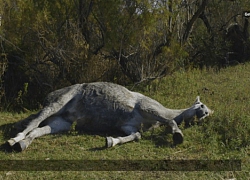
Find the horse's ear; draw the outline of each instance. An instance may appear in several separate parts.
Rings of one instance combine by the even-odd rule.
[[[195,102],[195,104],[200,103],[200,98],[201,97],[197,96]]]

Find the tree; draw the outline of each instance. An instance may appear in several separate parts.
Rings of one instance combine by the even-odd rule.
[[[247,35],[249,29],[247,25],[248,19],[242,17],[243,8],[250,8],[247,0],[236,1],[206,0],[125,0],[66,0],[62,1],[48,0],[28,0],[24,1],[12,0],[0,0],[0,13],[1,17],[0,36],[1,61],[0,66],[0,97],[4,97],[1,104],[7,104],[11,107],[37,107],[47,93],[64,86],[76,83],[99,81],[110,81],[122,84],[132,83],[136,84],[165,76],[180,68],[188,66],[220,66],[225,60],[227,53],[231,51],[237,43],[232,36],[228,37],[229,24],[237,23],[246,39],[240,41],[244,48],[244,58],[249,52],[249,39]]]
[[[226,64],[227,53],[231,51],[232,42],[226,40],[226,35],[228,26],[233,23],[236,23],[242,27],[246,27],[244,23],[246,19],[242,15],[242,13],[247,6],[249,6],[247,1],[218,1],[207,1],[205,9],[201,12],[192,27],[187,42],[184,46],[189,50],[189,60],[188,62],[201,67],[208,66],[213,66],[220,67]],[[200,4],[201,4],[205,1],[188,1],[185,7],[188,11],[188,9],[199,9],[195,12],[198,12],[201,8]],[[247,46],[249,39],[248,41],[246,37],[244,44]],[[247,27],[244,31],[250,31]],[[195,8],[197,5],[198,2],[198,8]]]
[[[134,82],[139,82],[164,76],[172,71],[176,66],[186,55],[185,53],[172,33],[175,29],[176,19],[176,12],[174,12],[173,7],[177,6],[177,1],[142,1],[136,0],[124,1],[111,0],[103,2],[99,1],[94,5],[92,11],[93,17],[98,23],[99,41],[102,46],[99,46],[98,50],[104,57],[115,59],[120,66],[124,74]],[[105,8],[108,3],[109,9]]]

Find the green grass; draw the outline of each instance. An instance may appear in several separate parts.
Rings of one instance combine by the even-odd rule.
[[[163,79],[151,83],[138,86],[134,89],[157,100],[165,106],[169,108],[185,108],[192,105],[197,95],[200,95],[201,101],[214,110],[214,114],[206,119],[203,124],[199,126],[195,126],[185,129],[181,126],[185,137],[184,143],[174,148],[171,147],[172,137],[164,133],[164,128],[157,129],[153,132],[144,132],[142,139],[138,142],[133,142],[107,149],[103,149],[105,142],[105,136],[101,135],[97,135],[79,134],[73,130],[69,133],[56,135],[50,135],[39,138],[34,141],[28,149],[21,153],[12,152],[8,152],[7,146],[3,144],[16,133],[11,131],[11,124],[29,115],[30,114],[15,114],[2,112],[0,118],[0,136],[2,145],[0,149],[0,160],[150,160],[161,159],[172,160],[217,160],[238,159],[242,160],[242,171],[149,171],[96,171],[64,171],[60,172],[56,171],[41,171],[37,172],[29,171],[4,171],[0,172],[0,179],[70,179],[131,179],[135,177],[138,179],[228,179],[232,178],[241,179],[249,179],[250,161],[250,96],[249,92],[250,86],[250,64],[246,64],[220,70],[219,72],[211,69],[202,71],[198,70],[181,71]]]

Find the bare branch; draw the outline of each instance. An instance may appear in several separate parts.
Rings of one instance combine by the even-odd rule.
[[[195,22],[199,17],[203,11],[204,11],[206,6],[208,2],[208,0],[203,0],[201,4],[198,9],[192,17],[187,24],[187,26],[182,39],[183,39],[183,42],[185,42],[188,38],[194,23],[195,23]]]

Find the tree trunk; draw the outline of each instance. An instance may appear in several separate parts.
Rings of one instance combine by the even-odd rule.
[[[184,43],[188,38],[190,33],[193,26],[195,22],[204,11],[206,6],[208,2],[208,0],[203,0],[200,6],[196,12],[194,14],[187,24],[187,26],[182,39]]]

